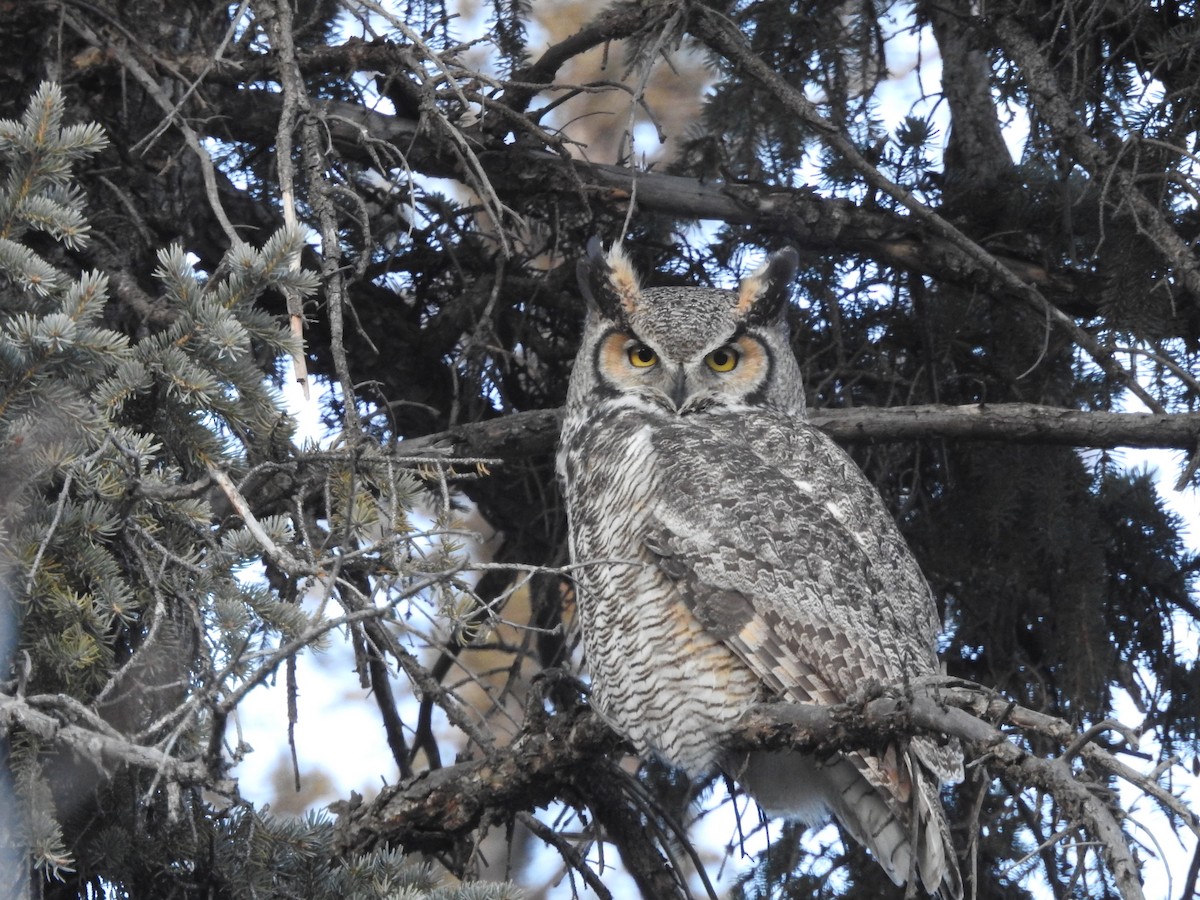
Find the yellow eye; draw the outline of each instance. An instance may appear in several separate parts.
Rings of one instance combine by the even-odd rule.
[[[713,351],[705,357],[705,362],[713,372],[723,373],[731,371],[739,364],[739,352],[731,346],[724,346]]]
[[[646,368],[654,366],[658,362],[656,353],[644,344],[636,344],[628,350],[628,358],[631,365],[638,368]]]

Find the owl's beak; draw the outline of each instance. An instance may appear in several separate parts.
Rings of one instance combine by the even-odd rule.
[[[689,394],[685,370],[681,368],[674,373],[674,376],[670,384],[670,388],[668,395],[676,411],[681,411],[686,401]]]

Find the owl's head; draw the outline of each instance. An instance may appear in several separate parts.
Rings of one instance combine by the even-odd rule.
[[[630,400],[681,416],[721,408],[772,407],[782,411],[801,412],[804,401],[799,369],[790,347],[786,317],[790,287],[799,260],[795,249],[787,248],[773,253],[758,270],[743,279],[736,291],[694,287],[642,288],[638,276],[618,244],[605,253],[594,237],[578,269],[580,288],[588,304],[588,317],[569,392],[573,401],[616,399]]]

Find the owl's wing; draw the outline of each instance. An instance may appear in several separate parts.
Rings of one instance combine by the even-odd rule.
[[[823,435],[798,422],[782,429],[746,419],[735,429],[661,428],[652,435],[658,477],[645,544],[695,617],[782,699],[831,705],[845,700],[870,681],[894,683],[936,671],[936,623],[928,588],[876,492],[853,463]],[[926,889],[955,899],[963,893],[937,783],[961,778],[961,752],[917,736],[906,751],[893,745],[879,755],[856,751],[797,768],[796,755],[750,754],[741,777],[759,800],[771,804],[794,789],[795,778],[817,783],[784,800],[783,811],[805,813],[814,789],[852,835],[871,850],[897,885],[917,872]]]
[[[787,433],[753,434],[754,423],[744,423],[738,436],[718,429],[699,437],[694,429],[663,428],[652,437],[660,475],[646,543],[696,618],[725,644],[778,695],[795,702],[843,703],[870,681],[893,684],[937,672],[935,610],[926,584],[877,493],[850,459],[823,434],[802,423],[792,423]],[[921,759],[942,781],[962,777],[958,755],[930,746]],[[758,440],[770,439],[770,453],[747,451]]]

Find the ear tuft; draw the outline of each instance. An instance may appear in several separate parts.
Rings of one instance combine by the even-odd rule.
[[[771,254],[759,269],[742,280],[739,286],[734,312],[736,317],[750,324],[761,324],[777,318],[785,309],[799,261],[798,252],[792,247],[786,247]]]
[[[599,237],[592,237],[588,244],[586,257],[577,263],[577,274],[580,290],[590,306],[597,308],[607,317],[624,322],[640,305],[641,289],[640,282],[632,265],[619,243],[615,244],[604,255]]]

